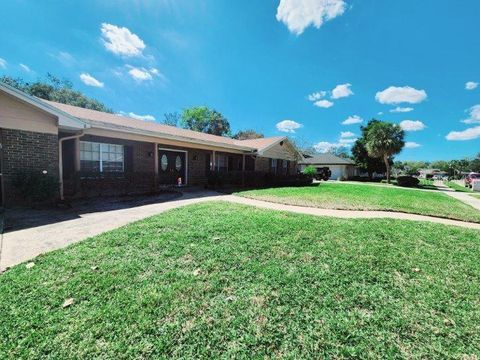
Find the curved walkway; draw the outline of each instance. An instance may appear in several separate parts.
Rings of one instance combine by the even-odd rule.
[[[62,248],[85,239],[147,217],[180,207],[207,201],[228,201],[234,203],[252,206],[265,209],[277,210],[310,215],[344,218],[385,218],[416,221],[423,221],[480,230],[480,224],[405,213],[378,211],[360,211],[323,209],[280,204],[240,197],[232,195],[224,195],[214,192],[203,191],[194,193],[186,193],[180,198],[171,201],[137,206],[130,208],[81,214],[77,218],[10,232],[3,234],[3,241],[0,241],[0,272],[12,266],[31,259],[43,253]]]

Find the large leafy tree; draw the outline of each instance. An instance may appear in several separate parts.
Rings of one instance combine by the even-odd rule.
[[[250,129],[246,129],[248,130],[241,130],[236,133],[233,137],[234,139],[241,140],[247,140],[251,139],[264,138],[264,135],[255,131],[256,130]]]
[[[361,129],[362,135],[356,141],[352,147],[351,151],[353,160],[355,161],[357,167],[366,172],[367,172],[370,179],[372,178],[374,173],[384,173],[386,170],[383,160],[381,159],[370,157],[367,151],[366,146],[366,135],[369,129],[375,124],[379,122],[378,120],[372,119],[366,126],[362,126]]]
[[[112,110],[97,100],[88,97],[79,91],[73,89],[73,84],[69,81],[64,79],[60,79],[49,73],[47,74],[46,80],[38,80],[32,83],[26,82],[21,78],[13,78],[9,76],[4,76],[0,78],[0,81],[29,94],[43,99],[94,110],[112,113]]]
[[[365,145],[367,152],[370,157],[382,159],[385,165],[387,174],[387,182],[390,183],[390,162],[395,154],[398,154],[403,148],[405,144],[404,140],[405,134],[404,130],[399,125],[387,122],[379,121],[372,125],[366,134],[366,140]]]
[[[180,123],[183,128],[215,135],[224,136],[230,136],[230,125],[227,119],[219,112],[204,106],[194,107],[184,110],[181,116]]]

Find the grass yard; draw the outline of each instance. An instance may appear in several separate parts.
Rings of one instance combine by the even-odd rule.
[[[450,188],[456,190],[454,191],[463,192],[472,192],[472,190],[471,189],[464,186],[458,184],[454,182],[448,181],[443,183]]]
[[[175,210],[141,221],[37,258],[32,269],[20,264],[0,276],[0,359],[38,358],[100,358],[104,359],[145,358],[349,358],[475,358],[480,349],[480,232],[431,224],[391,220],[347,220],[283,213],[218,202],[200,204]],[[71,305],[63,307],[64,301],[71,298]]]
[[[362,184],[340,184],[322,183],[317,186],[263,189],[240,192],[238,195],[256,199],[287,204],[332,209],[367,210],[375,210],[396,211],[441,217],[480,223],[480,212],[472,207],[439,192],[380,186],[373,186]]]

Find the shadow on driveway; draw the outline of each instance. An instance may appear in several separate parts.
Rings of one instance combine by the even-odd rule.
[[[166,191],[153,195],[139,195],[133,196],[111,197],[89,199],[75,200],[70,203],[68,207],[61,208],[55,207],[35,209],[33,208],[21,208],[7,209],[5,212],[5,222],[4,233],[55,223],[76,219],[81,217],[81,215],[100,212],[105,212],[131,208],[170,201],[181,197],[183,193],[176,191]]]

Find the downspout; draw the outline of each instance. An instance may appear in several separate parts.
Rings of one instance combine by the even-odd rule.
[[[83,136],[85,135],[83,130],[78,134],[66,137],[59,139],[59,184],[60,200],[63,201],[64,199],[64,193],[63,172],[63,142],[67,140],[78,139]]]

